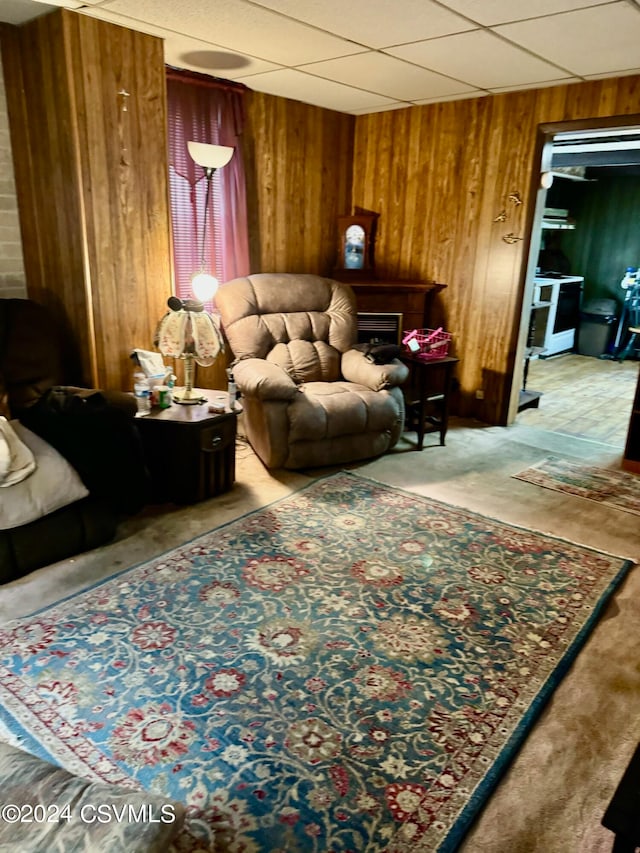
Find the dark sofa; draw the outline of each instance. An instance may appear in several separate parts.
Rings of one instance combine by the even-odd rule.
[[[58,451],[76,471],[90,494],[28,523],[0,531],[0,583],[5,583],[33,570],[95,547],[113,538],[119,518],[139,511],[149,498],[149,478],[135,422],[135,402],[128,394],[87,389],[65,384],[67,373],[64,356],[65,337],[44,307],[29,299],[0,299],[0,399],[3,403],[3,414],[11,423],[18,422]],[[0,501],[12,501],[11,486],[0,490]]]

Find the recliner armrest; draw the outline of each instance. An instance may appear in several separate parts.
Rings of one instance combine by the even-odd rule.
[[[253,358],[239,360],[233,367],[233,374],[237,386],[243,395],[264,400],[290,400],[298,393],[298,387],[286,371],[279,366],[263,359]]]
[[[409,374],[408,367],[398,359],[394,359],[387,364],[379,365],[370,362],[361,351],[351,349],[343,353],[341,365],[343,377],[348,381],[360,384],[376,391],[401,385],[407,378]]]

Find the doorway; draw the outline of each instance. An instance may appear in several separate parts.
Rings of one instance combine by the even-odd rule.
[[[564,328],[576,327],[575,340],[559,335],[556,347],[544,352],[544,336],[538,328],[535,342],[531,340],[532,305],[541,289],[535,285],[536,276],[548,271],[584,279],[580,295],[580,309],[599,299],[613,299],[618,319],[622,311],[625,293],[620,284],[628,266],[640,267],[640,237],[633,225],[640,217],[640,117],[634,116],[612,125],[611,121],[585,128],[585,121],[540,128],[541,174],[530,241],[520,335],[525,356],[531,352],[531,344],[539,344],[524,372],[530,400],[539,391],[539,403],[518,412],[514,419],[548,430],[606,442],[623,448],[637,379],[638,360],[619,364],[612,346],[617,330],[615,320],[610,330],[599,330],[610,336],[600,354],[580,347],[580,313],[566,301],[563,306],[573,317],[563,317]],[[549,246],[559,253],[551,268],[542,270],[554,254],[545,251]],[[542,227],[545,215],[558,218],[547,229]]]

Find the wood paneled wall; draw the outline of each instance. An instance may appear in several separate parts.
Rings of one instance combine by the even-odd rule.
[[[337,216],[351,211],[350,201],[355,117],[257,92],[248,92],[247,97],[247,124],[244,136],[244,149],[247,174],[251,261],[252,272],[304,272],[330,275],[336,263],[338,249]]]
[[[2,48],[29,297],[49,306],[68,330],[75,345],[76,380],[90,386],[131,389],[132,364],[128,355],[135,346],[151,350],[153,333],[171,292],[171,272],[166,131],[166,89],[162,40],[66,10],[58,10],[19,27],[2,31]]]
[[[638,225],[640,221],[640,176],[607,174],[606,170],[598,170],[598,180],[578,183],[571,181],[557,182],[568,184],[570,188],[576,190],[571,207],[572,214],[577,220],[576,230],[561,232],[553,232],[562,234],[562,249],[572,261],[572,270],[584,270],[585,282],[583,299],[604,298],[614,298],[621,309],[624,298],[620,283],[626,267],[640,267],[640,235]]]
[[[512,376],[519,385],[522,341],[520,322],[529,239],[539,179],[542,130],[558,130],[566,122],[581,120],[584,127],[597,126],[607,117],[621,117],[620,124],[640,112],[640,77],[632,76],[439,104],[356,117],[352,203],[380,213],[375,266],[384,277],[435,279],[449,286],[440,296],[437,317],[454,336],[454,351],[461,359],[458,371],[461,387],[458,410],[491,423],[507,423],[512,398]],[[523,202],[518,206],[507,197],[517,191]],[[520,239],[510,244],[501,239],[509,233]],[[508,216],[505,222],[494,222],[503,209]],[[476,390],[483,390],[484,400],[476,400]],[[640,124],[640,115],[631,122]]]

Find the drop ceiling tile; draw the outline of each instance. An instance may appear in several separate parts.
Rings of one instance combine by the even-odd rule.
[[[472,98],[487,97],[489,93],[480,90],[476,90],[467,93],[445,98],[436,98],[421,100],[417,100],[413,102],[416,105],[425,105],[453,101],[464,100],[468,100]]]
[[[484,26],[491,26],[504,23],[542,17],[546,15],[600,5],[611,0],[537,0],[533,3],[529,0],[443,0],[444,5],[457,12]]]
[[[164,40],[164,61],[169,65],[232,80],[253,73],[260,73],[279,68],[281,66],[233,51],[230,51],[219,45],[180,35],[155,25],[137,22],[134,28],[129,18],[100,6],[83,12],[92,17],[159,37]]]
[[[401,6],[388,0],[350,0],[346,14],[344,0],[307,0],[303,4],[298,0],[255,0],[259,5],[305,21],[317,27],[348,39],[374,48],[437,37],[474,28],[473,24],[431,0],[402,0]]]
[[[407,108],[412,105],[405,102],[394,102],[393,104],[371,108],[364,108],[351,110],[350,112],[355,115],[364,115]]]
[[[187,69],[225,79],[234,80],[248,74],[261,73],[279,68],[276,64],[242,54],[192,39],[168,33],[165,38],[165,62],[175,67]]]
[[[470,85],[486,89],[509,85],[521,85],[535,83],[566,76],[563,69],[551,65],[504,41],[488,31],[477,30],[470,32],[388,49],[389,54],[403,58],[439,73],[464,81]]]
[[[413,101],[418,98],[424,98],[458,94],[470,90],[470,86],[460,82],[381,53],[370,52],[368,53],[306,65],[303,69],[310,73],[346,84],[382,94],[392,99]]]
[[[527,89],[550,88],[548,87],[559,86],[580,82],[582,78],[570,77],[556,79],[537,83],[534,85],[529,87],[517,86],[508,86],[491,88],[490,93],[494,94],[505,93],[516,91],[522,91],[526,88]]]
[[[281,69],[277,71],[237,78],[251,89],[343,112],[350,112],[355,109],[367,109],[393,104],[392,100],[380,95],[343,85],[332,81],[319,78],[294,69]]]
[[[577,75],[588,75],[612,73],[637,66],[640,41],[640,7],[628,5],[625,1],[566,13],[543,19],[510,24],[494,28],[498,33]]]
[[[636,74],[640,75],[640,65],[639,67],[622,70],[615,72],[615,77],[620,76],[620,77],[636,75]],[[606,73],[594,74],[587,74],[583,75],[586,80],[604,79],[612,77],[611,72],[604,72]]]
[[[191,0],[187,3],[163,2],[156,0],[136,0],[135,5],[129,0],[114,0],[106,8],[127,17],[131,28],[136,28],[136,22],[147,22],[193,38],[211,42],[222,47],[281,65],[292,65],[352,54],[364,49],[359,46],[243,0],[225,0],[212,6],[210,0]]]

